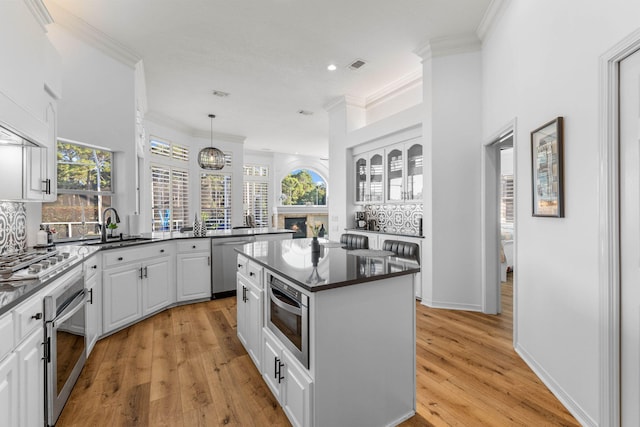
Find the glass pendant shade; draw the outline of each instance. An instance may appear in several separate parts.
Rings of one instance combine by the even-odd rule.
[[[198,162],[199,166],[203,169],[218,170],[222,169],[225,165],[225,157],[223,152],[217,148],[213,147],[213,118],[215,118],[215,115],[209,113],[209,117],[211,120],[211,146],[203,148],[198,155]]]
[[[214,147],[205,147],[199,152],[198,157],[198,162],[199,166],[203,169],[208,169],[219,170],[223,168],[225,164],[225,158],[223,152],[218,149]]]

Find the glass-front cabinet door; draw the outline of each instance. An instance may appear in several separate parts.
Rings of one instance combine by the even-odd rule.
[[[422,144],[417,144],[410,145],[407,151],[407,172],[405,194],[405,200],[411,200],[422,199],[423,179],[423,151]]]
[[[355,158],[355,203],[365,203],[367,196],[367,160],[364,155]]]
[[[392,202],[401,201],[404,199],[403,194],[404,158],[402,148],[390,148],[387,152],[387,170],[386,181],[387,201]]]
[[[379,153],[372,153],[369,157],[370,168],[369,177],[369,195],[370,193],[369,202],[384,202],[383,191],[383,173],[384,169],[383,162],[383,154]]]

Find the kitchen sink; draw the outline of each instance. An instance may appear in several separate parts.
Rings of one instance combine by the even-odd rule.
[[[84,243],[84,245],[91,246],[99,246],[104,249],[121,247],[133,245],[151,241],[151,238],[137,237],[129,237],[131,238],[115,239],[111,239],[106,242],[102,242],[99,240]]]

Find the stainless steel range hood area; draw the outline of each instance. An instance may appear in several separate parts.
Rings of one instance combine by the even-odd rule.
[[[41,160],[46,154],[46,148],[43,147],[29,139],[6,127],[0,126],[0,184],[0,200],[19,201],[30,201],[35,199],[29,195],[27,179],[32,167],[41,168],[42,166]]]

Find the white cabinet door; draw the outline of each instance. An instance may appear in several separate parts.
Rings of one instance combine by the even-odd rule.
[[[282,355],[284,365],[283,369],[284,373],[283,388],[284,388],[282,405],[285,412],[294,427],[298,427],[309,426],[311,421],[310,406],[311,408],[311,398],[312,380],[304,370],[300,368],[296,361],[285,352]]]
[[[100,274],[95,274],[85,281],[85,286],[89,292],[89,299],[86,306],[86,321],[87,359],[91,352],[98,338],[101,334],[101,328],[102,324],[101,320],[100,311],[102,298],[101,297]]]
[[[372,203],[380,203],[384,201],[384,152],[380,150],[368,154],[369,166],[368,182],[369,194],[369,201]]]
[[[282,348],[277,340],[272,335],[269,331],[265,329],[262,334],[263,350],[262,370],[263,378],[278,401],[281,402],[281,389],[280,385],[282,380],[280,375],[283,364],[281,355],[282,351]]]
[[[156,260],[145,262],[143,266],[142,294],[143,306],[143,316],[159,310],[167,306],[173,302],[171,288],[173,284],[171,279],[172,275],[171,261],[169,257],[164,257]]]
[[[262,300],[263,291],[252,283],[250,281],[246,294],[246,303],[247,307],[245,320],[247,344],[247,350],[259,371],[261,368],[261,342],[262,320]]]
[[[209,252],[198,252],[200,253],[178,254],[177,259],[177,301],[183,301],[211,297],[211,269]],[[229,268],[234,268],[232,264]]]
[[[368,185],[368,162],[366,154],[362,154],[354,158],[354,169],[355,173],[354,180],[355,185],[354,189],[355,193],[355,203],[363,203],[367,202],[369,198]]]
[[[36,330],[15,350],[18,355],[19,389],[19,424],[21,427],[44,426],[44,389],[43,330]]]
[[[19,417],[18,386],[18,357],[16,353],[11,353],[0,362],[0,426],[17,426]]]
[[[46,202],[55,202],[57,199],[57,104],[55,100],[49,96],[49,102],[46,108],[46,118],[48,135],[47,142],[47,147],[43,151],[41,155],[43,156],[41,167],[42,171],[43,200]]]
[[[109,332],[134,321],[141,317],[141,288],[140,284],[141,278],[141,264],[136,263],[106,270],[103,272],[103,328],[105,333]]]
[[[239,339],[245,348],[245,350],[248,346],[247,328],[246,322],[248,306],[246,303],[246,294],[248,286],[245,279],[238,274],[237,277],[237,290],[236,288],[237,296],[237,334]]]

